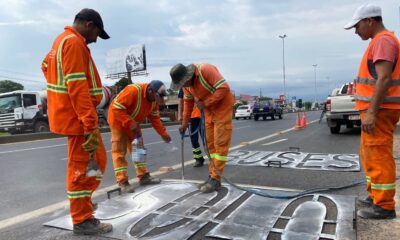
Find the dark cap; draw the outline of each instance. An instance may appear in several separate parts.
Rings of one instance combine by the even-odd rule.
[[[92,21],[101,31],[99,37],[103,39],[109,39],[110,37],[106,32],[104,29],[104,27],[102,19],[99,13],[96,11],[92,9],[84,8],[75,16],[75,20],[73,21],[76,21],[76,19],[80,19],[88,21]]]
[[[157,93],[161,96],[163,97],[167,95],[166,90],[166,88],[163,82],[159,80],[152,80],[149,84],[149,86],[153,91]]]

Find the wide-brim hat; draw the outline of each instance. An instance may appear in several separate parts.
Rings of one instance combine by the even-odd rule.
[[[188,81],[192,78],[195,72],[195,68],[194,64],[191,64],[187,66],[182,65],[184,64],[179,63],[172,67],[170,71],[171,80],[172,80],[170,88],[175,91],[176,91],[182,88],[185,84]]]

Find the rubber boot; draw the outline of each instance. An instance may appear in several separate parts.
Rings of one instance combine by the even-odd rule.
[[[200,167],[204,166],[204,158],[202,157],[195,159],[195,163],[194,163],[193,167]]]
[[[83,223],[75,224],[73,226],[73,233],[79,235],[94,235],[107,233],[111,231],[112,231],[113,227],[110,223],[101,223],[98,219],[94,218],[92,219],[88,219],[82,222]]]
[[[394,210],[387,210],[380,207],[376,205],[372,205],[371,207],[366,208],[359,210],[358,209],[357,215],[362,218],[367,219],[392,219],[396,218],[396,211]]]
[[[127,181],[121,184],[119,184],[120,187],[122,192],[125,193],[131,193],[135,192],[133,185],[130,184],[129,181]]]
[[[357,199],[357,205],[361,207],[372,207],[373,203],[373,201],[371,197],[369,196],[363,199]]]
[[[149,173],[147,173],[139,180],[139,184],[142,185],[150,185],[157,184],[161,183],[161,179],[152,177]]]
[[[211,178],[212,177],[208,176],[207,180],[204,181],[204,182],[197,185],[198,189],[201,189],[201,187],[209,182]]]
[[[200,191],[203,193],[210,193],[218,190],[221,186],[221,182],[215,179],[211,178],[207,183],[202,186],[201,185]]]

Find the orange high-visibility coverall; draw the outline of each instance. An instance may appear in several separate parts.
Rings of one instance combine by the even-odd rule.
[[[205,106],[204,112],[205,114],[207,145],[209,152],[216,169],[209,163],[209,175],[216,180],[220,180],[221,176],[217,172],[223,173],[224,167],[226,162],[231,140],[233,124],[232,123],[232,116],[234,99],[229,86],[216,67],[210,64],[195,64],[195,78],[192,87],[183,87],[184,95],[183,125],[188,123],[190,119],[195,101],[202,101]]]
[[[132,142],[136,135],[142,136],[141,130],[135,132],[131,129],[134,124],[143,122],[147,116],[148,118],[159,135],[163,137],[168,135],[165,128],[161,122],[159,112],[159,105],[154,101],[153,103],[146,98],[146,93],[148,84],[131,84],[126,87],[112,102],[109,109],[108,118],[108,122],[111,130],[112,156],[115,174],[117,182],[120,184],[128,181],[127,168],[128,163],[125,158],[126,153],[132,154]],[[136,174],[139,179],[145,175],[148,172],[146,163],[134,163]]]
[[[84,134],[90,133],[98,127],[98,116],[95,108],[100,102],[102,98],[102,87],[101,80],[88,48],[83,37],[71,27],[67,26],[64,32],[56,38],[50,51],[46,56],[42,63],[42,69],[47,81],[47,96],[49,123],[52,132],[68,136],[68,157],[67,180],[67,192],[70,203],[70,213],[74,224],[80,223],[89,218],[93,218],[93,208],[91,200],[91,195],[99,185],[101,181],[101,177],[86,177],[86,169],[89,162],[89,153],[84,151],[81,145],[85,142]],[[95,154],[95,160],[99,166],[102,173],[104,174],[106,163],[106,154],[101,137],[99,134],[99,147]]]
[[[397,57],[397,62],[392,73],[392,84],[388,90],[376,116],[376,121],[374,130],[371,134],[362,131],[361,135],[360,150],[360,159],[366,174],[367,184],[367,189],[374,204],[388,210],[395,210],[395,203],[394,199],[396,186],[395,187],[396,177],[396,165],[393,156],[393,134],[400,115],[400,87],[398,83],[400,80],[400,54]],[[376,72],[373,66],[371,59],[374,45],[379,38],[383,36],[388,36],[394,39],[398,46],[400,52],[400,45],[396,37],[392,32],[385,31],[376,35],[370,43],[365,53],[360,66],[357,80],[356,81],[356,109],[361,110],[361,122],[365,120],[366,114],[365,110],[367,110],[369,106],[375,90],[376,81],[378,76],[373,76],[370,74]]]

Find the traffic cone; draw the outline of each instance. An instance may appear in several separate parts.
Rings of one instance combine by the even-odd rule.
[[[297,112],[296,118],[295,129],[301,129],[300,114]]]
[[[301,128],[306,128],[306,114],[304,111],[302,116],[301,123]]]

